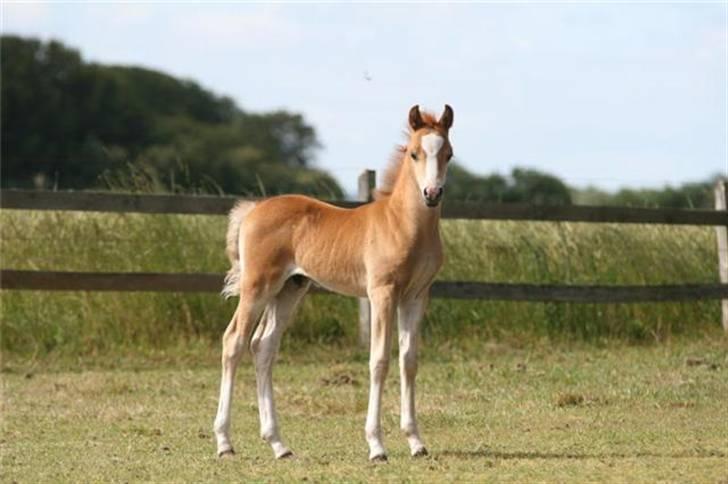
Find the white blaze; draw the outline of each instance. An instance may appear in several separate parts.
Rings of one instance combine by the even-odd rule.
[[[426,155],[426,165],[425,178],[423,181],[424,186],[420,188],[424,189],[429,186],[440,187],[444,184],[444,180],[439,176],[438,169],[438,160],[437,156],[444,143],[443,137],[435,133],[425,135],[421,139],[421,146]]]

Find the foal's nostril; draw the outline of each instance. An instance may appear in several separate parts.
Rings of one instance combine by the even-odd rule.
[[[423,193],[426,199],[431,200],[435,200],[439,198],[442,194],[443,192],[443,188],[441,187],[426,187],[423,191]]]

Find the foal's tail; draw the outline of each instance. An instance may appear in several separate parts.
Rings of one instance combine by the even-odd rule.
[[[224,282],[224,286],[221,293],[226,299],[238,295],[240,290],[239,285],[241,272],[240,249],[239,239],[242,226],[247,216],[255,206],[255,202],[245,201],[238,201],[229,214],[229,220],[226,238],[226,254],[230,260],[231,266],[226,275]]]

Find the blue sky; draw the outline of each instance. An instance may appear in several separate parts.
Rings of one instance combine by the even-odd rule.
[[[409,107],[416,103],[439,112],[447,102],[456,110],[451,136],[457,160],[476,173],[507,172],[515,166],[527,166],[554,173],[575,186],[595,185],[612,190],[622,186],[658,186],[700,180],[728,169],[727,61],[727,3],[595,3],[365,4],[119,3],[3,3],[3,32],[58,39],[80,50],[87,61],[141,65],[195,80],[217,93],[231,96],[244,110],[259,111],[281,108],[301,112],[316,128],[323,145],[316,163],[334,174],[349,192],[354,192],[356,175],[364,168],[381,169],[401,134]]]

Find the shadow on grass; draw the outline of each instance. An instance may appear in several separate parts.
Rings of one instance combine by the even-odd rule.
[[[576,460],[585,459],[602,459],[606,458],[615,459],[643,458],[647,457],[658,458],[674,458],[678,459],[685,458],[723,458],[728,457],[728,454],[721,451],[707,449],[703,450],[689,451],[674,453],[645,452],[639,451],[631,453],[626,452],[584,453],[574,453],[570,452],[556,453],[529,451],[511,452],[484,450],[465,451],[459,450],[445,450],[437,453],[438,455],[468,459],[486,458],[507,460],[512,459],[572,459]]]

